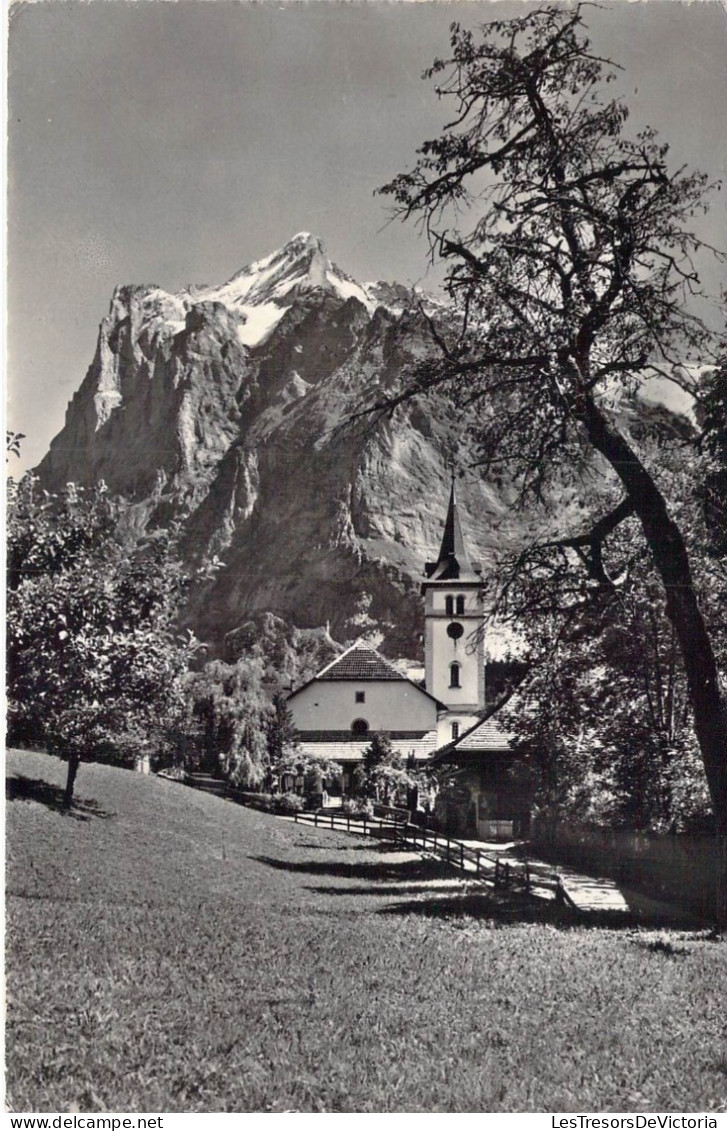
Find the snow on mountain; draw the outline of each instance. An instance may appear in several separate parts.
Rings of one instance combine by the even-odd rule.
[[[319,238],[306,231],[297,234],[280,249],[242,269],[223,285],[194,291],[194,302],[220,302],[245,320],[238,329],[239,340],[248,347],[260,346],[296,299],[307,292],[319,291],[332,293],[345,301],[354,297],[372,314],[381,302],[329,260]]]

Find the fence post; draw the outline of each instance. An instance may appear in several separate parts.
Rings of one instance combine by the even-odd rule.
[[[298,823],[298,812],[296,811],[294,811],[294,819],[295,823]]]
[[[318,815],[317,810],[314,814],[314,826],[317,827],[318,821]]]
[[[476,875],[479,879],[480,871],[480,850],[477,850],[476,857]]]
[[[451,860],[451,841],[449,835],[447,837],[447,855],[446,857],[448,864]]]
[[[460,869],[464,872],[464,847],[463,843],[460,843]]]

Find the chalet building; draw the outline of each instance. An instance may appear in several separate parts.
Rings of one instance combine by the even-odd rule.
[[[436,798],[435,815],[440,825],[455,835],[474,836],[484,840],[520,838],[528,834],[530,817],[529,784],[525,778],[521,761],[513,753],[511,742],[514,736],[505,730],[495,718],[491,717],[477,723],[457,740],[435,754],[432,760],[440,785]]]

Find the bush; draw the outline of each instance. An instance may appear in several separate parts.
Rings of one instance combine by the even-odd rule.
[[[273,798],[274,811],[279,813],[290,814],[302,811],[305,806],[305,802],[304,798],[294,793],[286,793]]]
[[[356,797],[358,798],[347,798],[342,801],[341,807],[341,811],[343,815],[360,819],[364,818],[369,819],[373,818],[374,814],[374,807],[372,799]]]

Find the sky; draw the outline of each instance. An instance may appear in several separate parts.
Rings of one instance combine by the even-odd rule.
[[[93,357],[97,332],[117,283],[155,283],[171,291],[192,283],[222,283],[246,264],[274,250],[301,229],[320,236],[336,264],[361,281],[380,278],[429,285],[427,247],[414,225],[391,221],[389,202],[373,191],[411,165],[417,145],[438,133],[448,114],[421,73],[437,55],[447,54],[449,24],[455,19],[469,28],[523,11],[524,2],[420,3],[204,0],[42,0],[15,4],[10,13],[8,65],[8,426],[27,435],[14,473],[36,465],[63,424],[65,408]],[[609,0],[586,16],[594,49],[622,66],[617,85],[631,109],[630,129],[652,124],[669,144],[675,166],[685,163],[727,180],[727,7],[719,0],[650,0],[646,3]],[[699,228],[706,240],[727,247],[727,186]],[[716,297],[727,281],[710,262],[705,281]]]

